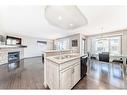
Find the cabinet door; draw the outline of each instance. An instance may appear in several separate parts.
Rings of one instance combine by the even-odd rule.
[[[46,79],[48,85],[50,89],[58,89],[59,87],[59,73],[58,66],[54,64],[49,61],[47,61],[46,66],[47,67],[46,70],[46,77],[47,81]]]
[[[73,69],[74,68],[69,68],[63,71],[60,71],[60,88],[63,89],[71,89],[72,87],[72,77],[73,73],[72,75],[73,71],[72,73]]]
[[[74,80],[73,87],[80,79],[80,65],[76,65],[75,67],[74,65],[74,71],[73,75],[74,73],[74,77],[73,82]]]

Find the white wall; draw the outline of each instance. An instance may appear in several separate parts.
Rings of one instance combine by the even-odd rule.
[[[22,44],[27,46],[27,48],[24,48],[24,56],[25,58],[30,57],[40,56],[43,54],[41,53],[45,53],[43,52],[47,50],[47,45],[45,45],[41,47],[37,44],[37,40],[42,40],[40,39],[28,37],[23,37],[22,40]]]
[[[41,56],[44,52],[48,50],[52,50],[52,45],[53,47],[52,43],[53,45],[52,41],[44,39],[37,38],[27,37],[22,37],[22,44],[27,46],[27,48],[24,48],[24,56],[25,58],[32,57]],[[36,42],[39,40],[40,41],[47,41],[47,44],[44,44],[40,45]]]
[[[32,57],[41,56],[45,51],[53,49],[52,48],[52,41],[44,39],[37,38],[27,37],[22,37],[22,44],[27,46],[27,48],[24,48],[24,56],[25,58]],[[37,44],[38,39],[40,41],[47,41],[47,44],[43,44],[41,45]]]

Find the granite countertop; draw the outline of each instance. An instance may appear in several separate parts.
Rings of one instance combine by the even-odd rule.
[[[67,51],[71,51],[71,49],[67,49],[69,50],[53,50],[45,51],[46,53],[49,52],[62,52]]]
[[[47,57],[45,58],[47,59],[58,64],[61,64],[75,59],[80,58],[80,55],[76,53],[74,54],[65,54],[53,56]]]

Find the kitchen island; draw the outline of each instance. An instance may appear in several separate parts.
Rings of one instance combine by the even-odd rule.
[[[78,53],[75,53],[71,54],[67,54],[57,55],[45,57],[44,68],[44,78],[45,76],[44,83],[45,87],[49,87],[51,89],[72,89],[77,83],[80,79],[80,55]]]

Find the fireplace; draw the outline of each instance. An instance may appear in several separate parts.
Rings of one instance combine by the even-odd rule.
[[[20,52],[9,52],[8,55],[8,69],[9,71],[19,68],[20,62],[19,64],[20,56]]]

